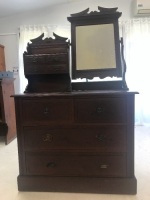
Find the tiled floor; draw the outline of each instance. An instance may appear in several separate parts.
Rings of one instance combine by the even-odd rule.
[[[138,183],[138,190],[137,195],[118,195],[96,194],[89,194],[67,193],[62,193],[40,192],[18,192],[17,185],[18,166],[17,143],[16,139],[8,145],[6,147],[4,143],[0,138],[0,200],[150,200],[150,185],[149,187],[150,179],[150,127],[142,127],[138,126],[140,127],[135,127],[135,173]]]

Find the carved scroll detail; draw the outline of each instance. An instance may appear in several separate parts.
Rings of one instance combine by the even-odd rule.
[[[31,42],[32,43],[28,43],[27,46],[27,51],[24,52],[24,55],[33,54],[32,52],[32,48],[34,48],[38,49],[39,46],[40,48],[43,47],[43,50],[41,51],[44,51],[44,47],[47,48],[45,47],[51,46],[62,45],[60,44],[64,45],[64,44],[68,46],[70,45],[70,40],[69,42],[68,38],[62,37],[58,35],[53,32],[53,36],[56,38],[51,38],[53,37],[43,39],[44,35],[44,33],[43,33],[39,36],[36,38],[30,40]]]
[[[49,43],[57,41],[66,41],[68,38],[63,37],[58,35],[53,32],[53,36],[56,37],[54,39],[50,37],[51,38],[47,38],[43,39],[44,35],[44,33],[42,33],[39,37],[29,40],[33,43]]]
[[[106,8],[98,6],[98,10],[100,11],[90,11],[92,12],[88,13],[89,12],[89,8],[86,9],[78,13],[71,14],[71,17],[85,16],[90,15],[97,15],[101,14],[99,15],[104,14],[113,14],[117,12],[118,7],[112,8]]]
[[[99,9],[100,13],[109,13],[107,14],[111,13],[115,13],[117,11],[118,7],[112,8],[106,8],[98,6],[98,11]]]

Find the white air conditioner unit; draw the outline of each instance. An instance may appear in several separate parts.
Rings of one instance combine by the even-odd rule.
[[[138,16],[145,16],[150,15],[150,0],[135,0],[135,15]]]

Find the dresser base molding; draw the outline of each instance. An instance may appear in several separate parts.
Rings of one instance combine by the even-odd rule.
[[[18,178],[18,190],[21,191],[29,191],[50,192],[70,192],[87,193],[116,194],[133,194],[133,195],[137,193],[137,181],[135,177],[133,178],[110,178],[82,177],[59,177],[39,176],[23,176],[19,175]]]

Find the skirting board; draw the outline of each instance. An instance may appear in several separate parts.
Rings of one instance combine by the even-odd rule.
[[[133,195],[137,193],[137,181],[135,177],[133,178],[108,178],[88,177],[59,177],[39,176],[23,176],[19,175],[18,178],[18,190],[21,191],[29,191],[50,192],[63,192],[84,193],[91,193],[112,194],[133,194]]]

